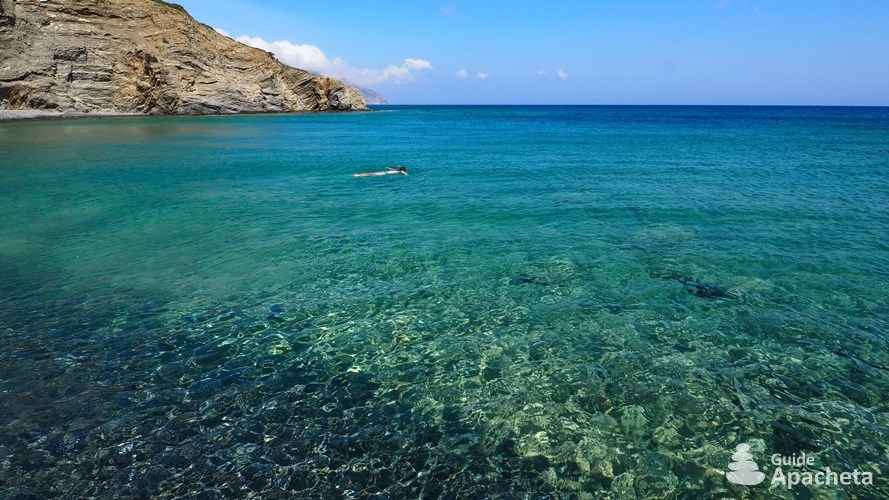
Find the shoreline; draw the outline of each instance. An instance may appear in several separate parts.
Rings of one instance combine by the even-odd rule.
[[[73,119],[96,117],[111,117],[134,116],[140,115],[115,112],[95,112],[87,113],[68,111],[59,111],[37,110],[30,109],[22,110],[16,110],[0,109],[0,122],[24,121],[35,120],[50,120]]]
[[[139,113],[105,112],[101,111],[88,113],[69,111],[26,110],[16,110],[0,109],[0,123],[7,122],[43,120],[59,120],[93,118],[128,117],[175,117],[198,116],[247,116],[270,115],[313,114],[363,113],[372,112],[372,109],[348,111],[337,110],[307,111],[274,112],[258,113],[251,112],[243,113],[186,114],[167,114],[155,115]]]
[[[261,112],[248,112],[193,114],[162,114],[158,115],[139,113],[131,113],[112,111],[79,112],[75,111],[54,111],[29,109],[13,110],[0,108],[0,123],[23,121],[56,120],[123,117],[175,117],[198,116],[242,116],[312,114],[364,113],[376,111],[380,108],[425,108],[448,107],[452,108],[529,107],[547,108],[552,107],[578,107],[587,108],[591,107],[610,108],[632,107],[637,108],[679,108],[683,107],[696,108],[780,108],[841,109],[855,108],[884,110],[889,108],[889,106],[846,106],[842,105],[830,106],[806,105],[621,105],[573,105],[507,104],[480,105],[448,104],[443,105],[433,104],[426,104],[420,105],[414,104],[372,105],[363,110],[332,110]]]

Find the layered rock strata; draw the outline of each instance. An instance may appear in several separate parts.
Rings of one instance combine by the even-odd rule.
[[[364,99],[357,90],[337,80],[284,65],[267,52],[240,44],[190,17],[181,7],[156,0],[0,0],[0,109],[51,110],[80,113],[199,114],[281,112],[367,109]]]

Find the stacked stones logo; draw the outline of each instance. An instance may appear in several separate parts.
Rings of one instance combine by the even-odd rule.
[[[749,445],[744,442],[736,446],[736,451],[732,456],[732,462],[728,467],[733,471],[726,474],[726,478],[731,482],[736,484],[750,486],[760,484],[765,478],[765,474],[759,471],[758,465],[752,460],[752,456]]]

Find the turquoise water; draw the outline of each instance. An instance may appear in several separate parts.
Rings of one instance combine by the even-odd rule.
[[[889,496],[889,328],[889,108],[557,107],[386,107],[372,113],[127,119],[0,123],[0,496],[280,495],[434,497],[439,495],[533,497],[586,493],[596,497],[877,498]],[[772,453],[814,455],[812,470],[872,471],[873,486],[770,488]],[[739,443],[748,443],[767,483],[752,487],[730,484],[724,476]],[[410,176],[351,177],[390,165],[406,165]]]

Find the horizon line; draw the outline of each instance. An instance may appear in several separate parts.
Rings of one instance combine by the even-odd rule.
[[[790,107],[827,108],[889,108],[889,104],[640,104],[636,103],[606,104],[557,104],[535,103],[417,103],[413,104],[397,103],[388,103],[386,104],[367,104],[368,107],[375,106],[411,106],[422,107],[444,106],[463,107],[474,106],[481,107],[514,106],[559,107],[625,107],[629,106],[646,107]]]

